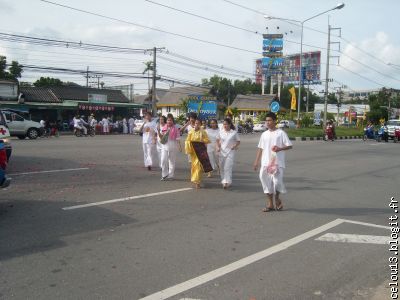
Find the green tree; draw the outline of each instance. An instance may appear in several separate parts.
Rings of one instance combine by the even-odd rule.
[[[64,84],[61,80],[57,78],[45,77],[39,77],[41,78],[37,80],[32,84],[36,87],[44,87],[57,86],[61,86]]]
[[[16,61],[12,61],[7,71],[7,60],[5,56],[0,56],[0,77],[1,79],[5,79],[18,80],[18,78],[21,78],[21,75],[23,71],[23,66],[21,65]]]

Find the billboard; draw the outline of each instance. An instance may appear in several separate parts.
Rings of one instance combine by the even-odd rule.
[[[283,34],[263,34],[263,55],[262,62],[263,72],[266,74],[270,74],[277,69],[280,69],[283,64],[283,57],[282,59],[283,53],[282,54],[283,46]]]
[[[187,113],[193,112],[197,113],[199,119],[203,120],[212,119],[217,117],[217,103],[216,98],[207,96],[199,95],[190,95],[188,98],[188,108]]]
[[[99,94],[88,94],[88,102],[93,103],[107,103],[107,95]]]
[[[303,84],[321,84],[320,74],[321,70],[320,68],[321,60],[321,51],[315,51],[313,52],[309,52],[303,53],[302,62],[302,78]],[[284,84],[298,84],[299,80],[300,60],[300,54],[291,55],[285,56],[283,66],[283,80]]]

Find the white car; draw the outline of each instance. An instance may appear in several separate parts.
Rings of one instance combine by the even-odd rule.
[[[280,128],[296,128],[296,123],[295,125],[294,121],[290,120],[282,120],[278,123],[277,127]]]
[[[389,138],[394,138],[395,132],[396,129],[400,129],[400,119],[392,119],[388,121],[386,125],[387,125]]]
[[[7,125],[9,129],[11,136],[16,136],[21,139],[25,139],[27,137],[30,139],[35,139],[42,135],[44,130],[43,126],[40,123],[26,119],[21,116],[13,110],[2,110],[3,113],[6,120]]]
[[[256,132],[263,132],[267,130],[267,128],[265,124],[266,123],[258,123],[260,124],[255,124],[253,128],[253,131]]]

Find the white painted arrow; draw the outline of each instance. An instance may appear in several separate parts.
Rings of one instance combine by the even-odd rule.
[[[389,240],[390,240],[389,236],[382,236],[364,235],[348,234],[326,233],[315,240],[322,241],[334,242],[351,243],[357,243],[378,244],[389,244]]]

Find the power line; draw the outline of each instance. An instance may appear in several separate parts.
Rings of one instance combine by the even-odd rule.
[[[175,36],[200,42],[235,50],[251,53],[260,54],[260,53],[254,51],[233,46],[219,43],[210,41],[181,34],[176,33],[169,31],[148,26],[137,23],[116,18],[107,16],[102,14],[96,13],[66,5],[55,2],[44,0],[38,0],[45,3],[46,3],[64,8],[95,16],[110,20],[119,22],[139,27],[151,30],[156,31]]]

